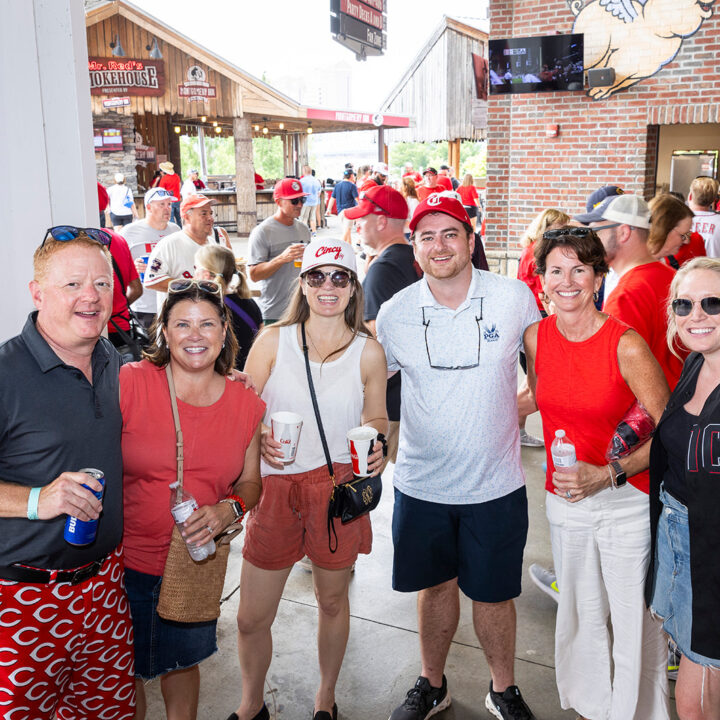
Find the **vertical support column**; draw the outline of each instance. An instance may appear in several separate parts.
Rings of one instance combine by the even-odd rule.
[[[286,134],[282,136],[283,146],[283,161],[284,177],[293,174],[294,136],[291,134]]]
[[[237,212],[237,232],[239,237],[248,237],[250,233],[257,223],[257,212],[252,141],[252,127],[250,121],[247,117],[240,118],[236,117],[233,121],[233,131],[235,146]]]
[[[309,164],[309,153],[308,148],[309,146],[307,133],[300,133],[297,135],[298,143],[297,161],[294,174],[301,176],[301,168],[305,165]]]
[[[384,137],[384,127],[379,127],[377,131],[377,160],[380,162],[386,162],[385,144]]]
[[[207,179],[207,166],[205,144],[205,138],[204,129],[202,126],[198,126],[198,144],[199,148],[200,170],[200,174],[202,178]]]
[[[461,171],[460,168],[460,159],[461,141],[457,139],[448,142],[448,164],[455,169],[455,177],[459,177]]]

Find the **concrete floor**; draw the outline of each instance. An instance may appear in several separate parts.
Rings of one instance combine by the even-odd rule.
[[[372,517],[374,538],[372,555],[360,555],[350,587],[351,625],[350,638],[337,689],[337,702],[341,720],[384,720],[402,700],[420,672],[415,594],[400,594],[391,589],[392,550],[391,531],[392,499],[392,465],[385,471],[383,499]],[[552,561],[544,503],[544,449],[523,448],[522,456],[527,478],[530,524],[524,558],[523,591],[517,602],[516,681],[538,720],[575,719],[574,711],[561,711],[554,676],[554,644],[555,602],[534,586],[526,570],[535,561],[550,568]],[[272,718],[279,720],[311,720],[318,677],[315,639],[317,610],[310,573],[297,565],[290,574],[273,629],[274,651],[264,696]],[[218,630],[218,653],[201,664],[200,720],[224,720],[237,707],[240,697],[240,673],[236,650],[236,617],[241,561],[241,540],[233,543]],[[490,677],[485,658],[472,628],[471,602],[462,596],[460,623],[449,654],[446,672],[452,704],[448,710],[436,716],[440,720],[467,720],[491,717],[483,705]],[[148,720],[166,717],[158,680],[147,684]],[[528,432],[541,435],[539,414],[528,420]],[[246,242],[234,241],[236,254],[247,256]],[[333,217],[330,228],[320,232],[338,237]]]

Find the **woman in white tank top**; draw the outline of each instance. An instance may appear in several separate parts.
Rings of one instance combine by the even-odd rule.
[[[295,562],[307,555],[313,563],[313,581],[318,604],[318,648],[320,680],[314,703],[314,720],[336,720],[335,687],[343,659],[349,631],[348,585],[352,566],[359,553],[370,553],[372,537],[369,514],[344,525],[337,523],[337,552],[330,552],[326,512],[332,487],[311,400],[300,331],[304,323],[312,378],[337,483],[353,479],[345,433],[354,426],[369,425],[384,435],[388,426],[385,400],[387,367],[384,352],[363,323],[363,298],[352,247],[343,241],[314,241],[305,248],[299,284],[283,318],[257,336],[245,366],[267,406],[261,438],[263,494],[247,520],[238,614],[239,653],[242,676],[242,698],[240,706],[227,720],[269,720],[269,713],[263,702],[264,685],[272,654],[271,628],[287,578]],[[270,415],[281,410],[301,414],[303,421],[295,462],[283,465],[278,462],[280,444],[274,441],[268,426]],[[377,441],[369,458],[370,471],[379,472],[383,462],[383,443]]]

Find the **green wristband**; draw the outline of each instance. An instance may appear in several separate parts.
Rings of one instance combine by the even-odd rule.
[[[28,496],[27,513],[27,518],[30,520],[39,520],[38,511],[38,507],[39,497],[42,487],[32,487]]]

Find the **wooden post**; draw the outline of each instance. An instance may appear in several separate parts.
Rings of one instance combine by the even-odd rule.
[[[377,143],[378,151],[377,158],[379,162],[386,162],[385,151],[384,133],[384,129],[382,126],[377,129]]]
[[[202,126],[198,126],[198,142],[199,148],[200,170],[200,176],[205,179],[207,178],[207,167],[205,147],[205,141],[204,130]]]
[[[283,159],[284,177],[293,174],[293,157],[294,149],[293,134],[285,134],[282,136],[283,146]]]
[[[448,164],[454,168],[455,176],[459,178],[461,172],[460,165],[460,155],[461,141],[457,139],[448,142]]]
[[[252,141],[252,128],[250,120],[246,117],[241,118],[235,117],[233,121],[233,132],[235,144],[236,182],[237,208],[237,232],[239,237],[247,237],[257,223],[257,214]]]
[[[295,172],[299,177],[302,173],[301,171],[303,166],[309,164],[308,139],[308,133],[297,133],[298,145],[297,160],[295,168]]]

